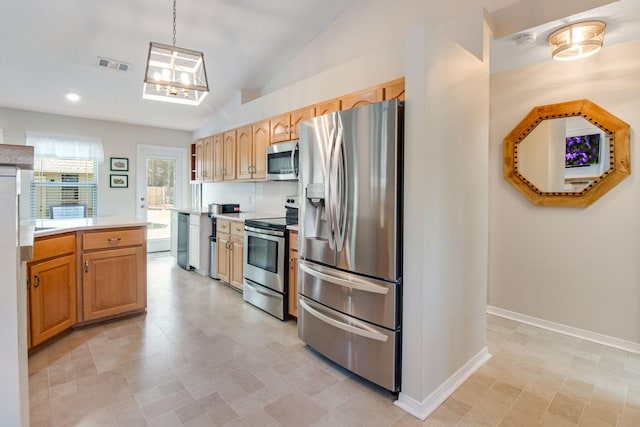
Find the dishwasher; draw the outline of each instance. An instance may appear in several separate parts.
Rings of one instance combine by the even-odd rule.
[[[184,269],[189,270],[191,269],[189,263],[189,258],[188,254],[189,250],[189,220],[190,216],[188,213],[184,213],[180,212],[178,215],[178,225],[177,248],[177,264]]]

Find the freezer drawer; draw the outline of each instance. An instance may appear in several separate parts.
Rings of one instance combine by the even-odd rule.
[[[398,391],[400,387],[400,352],[401,338],[400,329],[393,331],[377,327],[366,322],[360,321],[319,304],[301,295],[299,299],[298,314],[298,337],[311,347],[329,359],[362,377],[391,391]]]
[[[285,319],[286,312],[285,303],[285,298],[283,294],[274,291],[245,278],[243,282],[243,300],[265,311],[281,320]]]
[[[299,266],[299,293],[320,303],[346,314],[389,329],[397,329],[401,323],[401,284],[393,283],[372,279],[309,262],[300,259]]]

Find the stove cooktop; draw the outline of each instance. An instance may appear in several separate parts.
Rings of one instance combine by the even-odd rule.
[[[256,228],[262,228],[274,230],[286,230],[286,226],[291,224],[286,217],[281,217],[277,218],[261,218],[249,219],[245,220],[245,225]]]

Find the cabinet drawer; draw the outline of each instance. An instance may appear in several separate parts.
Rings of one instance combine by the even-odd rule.
[[[121,247],[128,246],[141,246],[144,242],[144,229],[115,229],[113,230],[98,232],[88,232],[83,234],[83,250],[89,250]]]
[[[243,236],[244,234],[244,223],[242,222],[237,222],[235,221],[230,223],[231,231],[230,233],[237,236]]]
[[[75,234],[67,234],[67,235],[51,237],[37,238],[34,241],[32,262],[66,254],[75,252],[76,241],[75,238]]]
[[[298,232],[292,231],[290,229],[289,234],[289,246],[290,250],[294,251],[298,251]]]
[[[226,220],[222,220],[218,219],[216,225],[217,229],[217,233],[226,233],[226,234],[230,233],[230,221]]]

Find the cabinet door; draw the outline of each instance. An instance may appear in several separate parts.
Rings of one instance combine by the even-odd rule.
[[[342,98],[341,101],[341,109],[344,110],[374,103],[379,102],[384,100],[384,91],[382,87],[356,93]]]
[[[224,135],[224,147],[223,151],[224,153],[223,170],[224,180],[235,180],[236,178],[235,160],[236,156],[236,132],[234,129],[233,131],[225,132]]]
[[[275,117],[270,120],[270,140],[272,144],[275,143],[287,141],[291,139],[290,134],[290,116],[288,113],[283,115]]]
[[[203,148],[202,174],[202,181],[212,181],[214,173],[213,174],[214,156],[214,142],[213,135],[204,139]]]
[[[224,151],[223,134],[217,134],[213,136],[213,142],[214,146],[213,151],[213,168],[214,172],[213,181],[220,181],[224,179],[223,171],[224,165],[224,157],[223,155]]]
[[[190,223],[189,228],[189,250],[188,255],[189,261],[189,265],[197,269],[201,268],[200,267],[200,247],[199,243],[200,239],[200,231],[199,226]]]
[[[76,321],[77,302],[76,297],[76,254],[72,254],[29,265],[29,316],[31,345],[35,346],[70,328]]]
[[[333,112],[340,111],[341,107],[341,103],[340,100],[332,100],[321,103],[315,105],[315,117],[319,116]]]
[[[196,172],[195,179],[198,181],[202,181],[204,175],[203,170],[204,172],[204,141],[205,140],[201,139],[196,141],[195,146],[195,159]]]
[[[229,262],[229,241],[230,237],[229,234],[224,234],[218,233],[217,236],[216,257],[217,267],[217,275],[220,280],[228,284],[230,279]]]
[[[84,321],[108,317],[132,311],[140,310],[146,308],[146,277],[145,273],[146,263],[146,255],[144,247],[133,247],[129,248],[99,251],[82,254],[82,280]]]
[[[237,180],[246,180],[252,178],[253,154],[253,145],[252,126],[248,125],[237,129]]]
[[[290,116],[290,129],[291,139],[295,140],[299,138],[299,128],[300,122],[307,120],[311,118],[315,117],[315,107],[309,107],[292,112]]]
[[[267,168],[266,159],[266,152],[267,148],[270,144],[270,121],[264,121],[259,123],[254,124],[252,129],[253,135],[253,166],[252,173],[254,179],[266,179]]]
[[[243,237],[232,235],[230,237],[230,246],[231,250],[230,257],[230,278],[229,283],[233,286],[239,289],[243,289],[243,256],[244,246]]]

